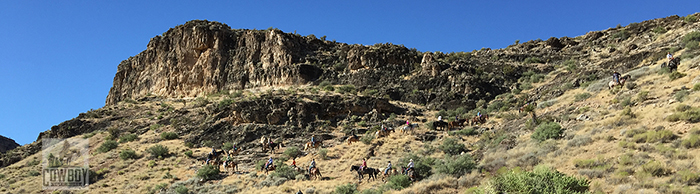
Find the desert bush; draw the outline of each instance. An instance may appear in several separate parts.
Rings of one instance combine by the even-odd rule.
[[[669,74],[669,79],[672,81],[683,77],[687,75],[687,74],[676,71],[674,71]]]
[[[294,146],[289,146],[283,153],[283,154],[290,158],[296,158],[302,155],[302,153],[300,149],[298,147]]]
[[[694,184],[700,181],[700,174],[699,174],[687,169],[685,169],[675,173],[673,180],[677,182],[679,182],[683,184],[688,185]]]
[[[296,170],[289,166],[285,164],[281,163],[277,164],[274,165],[276,165],[276,169],[275,170],[271,175],[271,176],[276,177],[281,177],[291,180],[295,179],[298,174],[299,174]]]
[[[443,151],[445,153],[451,155],[457,155],[461,153],[462,152],[466,151],[466,146],[463,144],[459,143],[456,139],[450,138],[446,138],[442,141],[444,142],[437,148]]]
[[[535,63],[542,63],[542,60],[540,58],[536,57],[529,57],[527,58],[522,62],[526,64]]]
[[[576,94],[575,97],[575,101],[582,101],[587,99],[592,96],[591,95],[590,93],[584,92],[585,93]]]
[[[658,177],[666,175],[670,173],[671,171],[671,169],[667,168],[663,163],[655,161],[650,161],[645,164],[641,166],[642,173],[643,172],[645,172]]]
[[[188,150],[184,152],[184,156],[185,155],[188,157],[193,158],[193,151],[192,150]]]
[[[335,194],[354,194],[358,192],[357,187],[357,185],[355,184],[347,183],[349,184],[341,185],[337,186],[335,190]]]
[[[445,159],[438,163],[435,167],[435,171],[438,173],[449,174],[458,177],[467,173],[474,169],[476,165],[473,159],[470,154],[464,154],[462,155],[450,156],[446,156]]]
[[[561,135],[563,132],[563,130],[559,124],[555,122],[546,122],[537,126],[534,133],[531,136],[531,138],[541,142],[547,139],[558,139]]]
[[[657,26],[657,27],[653,29],[653,32],[660,34],[662,34],[668,31],[662,26]]]
[[[567,146],[570,147],[578,147],[587,145],[593,142],[592,137],[591,139],[590,135],[586,135],[582,136],[576,136],[572,139],[567,142]]]
[[[672,122],[683,120],[688,122],[695,123],[700,121],[700,108],[697,108],[686,105],[681,104],[676,107],[676,112],[671,115],[669,115],[666,119]]]
[[[175,187],[175,189],[174,189],[177,194],[187,194],[189,193],[189,189],[183,185],[178,185],[180,186]]]
[[[682,140],[681,145],[686,148],[695,148],[699,146],[700,146],[700,136],[699,136],[695,134],[691,134],[688,138]]]
[[[226,142],[222,145],[222,149],[227,151],[233,149],[234,144],[230,142]]]
[[[138,135],[134,134],[127,134],[125,135],[124,135],[120,137],[119,138],[119,143],[124,143],[133,141],[137,139],[138,139]]]
[[[655,131],[651,130],[653,131],[648,131],[644,133],[635,135],[632,137],[632,141],[636,142],[637,143],[646,143],[665,142],[669,142],[677,137],[671,131],[667,130],[663,130]]]
[[[365,134],[365,135],[360,138],[360,139],[363,143],[368,145],[372,143],[371,142],[375,137],[375,135],[373,134]]]
[[[369,96],[373,96],[379,92],[375,89],[367,89],[362,92],[364,94],[362,95]]]
[[[693,31],[683,36],[682,40],[681,41],[682,43],[686,48],[691,42],[695,41],[696,45],[698,42],[696,41],[700,41],[700,31]]]
[[[409,153],[408,155],[404,157],[399,160],[399,164],[408,164],[410,159],[414,159],[414,167],[418,180],[422,177],[428,177],[433,174],[432,173],[432,167],[435,163],[435,159],[430,157],[423,157],[416,155],[412,153]]]
[[[464,136],[477,135],[478,133],[474,128],[468,127],[470,128],[465,128],[457,131],[453,131],[449,132],[449,135],[455,136],[454,135]]]
[[[204,180],[210,180],[216,178],[220,172],[218,168],[217,168],[212,165],[205,165],[197,171],[196,176]]]
[[[354,85],[341,85],[343,86],[338,87],[338,91],[341,93],[350,93],[352,94],[356,92],[355,87]]]
[[[222,109],[229,106],[235,102],[235,100],[230,98],[225,98],[227,99],[221,100],[218,104],[218,108],[221,109]]]
[[[629,33],[625,32],[627,31],[623,29],[624,30],[621,30],[615,33],[611,36],[613,38],[611,39],[615,39],[626,40],[628,37],[629,39]]]
[[[488,184],[484,184],[483,188],[485,192],[483,193],[586,193],[589,188],[590,181],[584,178],[578,178],[572,177],[545,166],[538,166],[532,171],[508,170],[507,172],[501,173],[489,180]]]
[[[154,124],[150,125],[149,129],[152,130],[156,130],[163,126],[164,125],[158,124]]]
[[[683,102],[685,98],[689,95],[689,91],[685,90],[681,90],[677,92],[676,92],[674,96],[675,99],[680,102]]]
[[[168,147],[158,144],[148,148],[146,152],[150,153],[152,157],[156,158],[160,158],[165,157],[169,154],[169,150]]]
[[[119,157],[123,160],[132,159],[136,159],[138,157],[135,151],[130,149],[125,149],[120,152]]]
[[[328,154],[328,150],[326,148],[322,148],[318,153],[321,158],[321,159],[325,160],[328,159],[327,152]]]
[[[649,92],[649,91],[642,90],[644,91],[640,91],[637,95],[637,100],[638,102],[642,102],[646,100],[647,100]]]
[[[176,133],[172,132],[162,132],[164,133],[160,133],[162,134],[160,135],[162,139],[169,140],[180,138],[179,137]]]
[[[390,177],[389,178],[387,182],[388,187],[395,190],[400,190],[409,186],[410,186],[411,182],[408,176],[404,175],[399,175]]]
[[[105,153],[113,149],[117,148],[118,144],[116,141],[112,140],[105,140],[98,149],[98,152],[103,153]]]

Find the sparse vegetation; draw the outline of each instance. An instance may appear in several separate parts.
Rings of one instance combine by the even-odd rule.
[[[118,144],[116,141],[112,140],[105,140],[98,149],[99,154],[100,153],[104,153],[108,152],[113,149],[117,148]]]
[[[164,133],[160,133],[162,134],[160,135],[162,139],[167,140],[178,139],[179,137],[176,133],[172,132],[162,132]]]
[[[466,151],[466,147],[464,144],[460,143],[455,139],[451,138],[445,138],[442,144],[437,148],[441,150],[446,154],[453,155],[457,155],[461,153],[462,152]]]
[[[554,122],[546,122],[537,126],[534,133],[531,136],[531,138],[541,142],[546,140],[549,139],[556,139],[560,137],[562,135],[563,131],[561,127],[558,123]]]
[[[322,158],[320,159],[326,160],[328,159],[327,152],[328,154],[328,150],[325,148],[321,148],[323,149],[319,150],[318,155]]]
[[[562,173],[545,166],[538,166],[532,171],[522,171],[518,169],[509,170],[505,172],[501,173],[489,180],[489,183],[482,186],[483,193],[585,193],[588,191],[590,182],[584,178],[575,178]]]
[[[686,105],[681,104],[676,107],[676,112],[666,118],[670,121],[673,122],[680,121],[684,121],[692,123],[695,123],[700,122],[700,108],[694,107],[693,107]]]
[[[585,92],[583,93],[577,94],[573,97],[575,97],[575,101],[582,101],[587,99],[592,96],[591,95],[590,93]]]
[[[127,135],[122,135],[124,136],[119,137],[119,143],[124,143],[133,141],[138,139],[138,135],[134,134],[125,134]]]
[[[370,134],[366,134],[360,138],[360,141],[367,145],[371,144],[371,142],[375,137],[375,135],[371,133]]]
[[[193,158],[193,151],[191,150],[187,150],[189,151],[184,152],[184,156],[185,155],[188,157]]]
[[[461,155],[451,156],[446,156],[442,162],[439,162],[435,167],[436,172],[446,174],[452,175],[458,177],[465,174],[469,172],[476,167],[476,165],[473,159],[470,154],[465,154]]]
[[[302,154],[301,150],[297,147],[296,146],[293,146],[289,147],[282,153],[289,158],[296,158],[302,155]]]
[[[138,158],[138,157],[135,151],[130,149],[125,149],[120,152],[119,157],[123,160],[131,159],[135,159]]]
[[[148,148],[147,151],[147,152],[151,154],[151,156],[155,158],[160,158],[158,159],[165,157],[169,154],[169,148],[159,144],[157,144],[153,146]]]
[[[672,80],[672,81],[686,76],[687,74],[676,71],[674,71],[669,74],[669,79]]]
[[[341,185],[337,186],[335,190],[335,194],[353,194],[358,193],[357,186],[358,185],[354,184],[348,183],[350,184]]]
[[[536,57],[529,57],[527,58],[522,62],[526,64],[535,63],[542,63],[542,60],[540,58]]]
[[[397,190],[401,190],[405,188],[410,186],[411,182],[408,176],[401,174],[402,175],[398,175],[390,177],[389,178],[387,182],[387,186],[392,189]]]
[[[197,171],[196,176],[201,179],[206,180],[211,180],[217,177],[219,173],[220,173],[218,168],[217,168],[212,165],[205,165]]]

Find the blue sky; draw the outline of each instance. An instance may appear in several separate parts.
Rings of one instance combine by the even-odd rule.
[[[149,39],[189,20],[203,19],[225,23],[233,28],[250,29],[264,29],[274,27],[286,32],[296,32],[302,35],[311,34],[340,42],[370,45],[389,42],[420,50],[449,52],[470,51],[484,47],[503,48],[517,40],[522,42],[534,39],[567,36],[572,37],[621,25],[674,15],[684,16],[698,11],[697,1],[543,1],[375,1],[185,1],[28,1],[0,1],[0,110],[0,135],[14,139],[20,144],[31,143],[43,131],[90,109],[97,109],[103,106],[119,63],[145,49]]]

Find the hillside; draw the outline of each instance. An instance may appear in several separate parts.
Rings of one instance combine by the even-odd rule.
[[[83,113],[40,134],[35,142],[0,154],[0,193],[50,193],[41,189],[41,138],[89,139],[89,164],[95,178],[89,188],[74,193],[181,193],[186,190],[191,193],[326,193],[353,190],[368,193],[519,193],[516,189],[537,183],[524,180],[508,182],[509,178],[540,173],[560,178],[543,178],[553,184],[571,180],[568,189],[598,193],[698,193],[700,129],[695,126],[700,119],[700,48],[700,13],[683,17],[673,16],[587,33],[582,36],[518,42],[504,49],[485,49],[459,53],[423,52],[393,44],[353,45],[275,30],[235,30],[218,22],[190,21],[151,39],[145,51],[120,63],[104,107]],[[415,160],[419,180],[407,186],[405,176],[396,176],[388,183],[378,180],[358,180],[356,173],[350,171],[351,165],[360,165],[364,157],[369,167],[383,169],[390,160],[395,167],[405,166],[410,158]],[[234,158],[240,169],[235,173],[221,172],[207,181],[196,175],[204,169],[203,160],[212,148],[229,148],[233,143],[243,150]],[[484,124],[454,128],[448,132],[435,129],[438,115],[447,120],[473,117],[478,111],[490,116]],[[315,158],[322,175],[321,180],[313,180],[286,167],[295,155],[298,166],[304,168]],[[373,136],[382,123],[398,129],[405,125],[406,119],[420,127],[405,134],[400,130],[383,137]],[[624,86],[607,89],[613,70],[631,76]],[[283,146],[272,153],[263,151],[259,141],[262,136],[269,136]],[[667,51],[681,59],[677,71],[661,68]],[[273,157],[280,169],[267,175],[258,168],[269,157]],[[321,149],[303,150],[312,135],[324,140]],[[167,147],[168,153],[158,157],[148,151],[157,144]],[[353,133],[360,135],[360,141],[348,144],[346,140]],[[122,156],[133,149],[135,155]]]

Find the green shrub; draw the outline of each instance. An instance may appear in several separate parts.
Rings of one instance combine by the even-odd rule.
[[[663,164],[659,162],[654,161],[650,161],[643,165],[642,166],[642,172],[645,172],[657,177],[666,175],[670,173],[671,171],[671,169],[669,169]]]
[[[112,140],[106,140],[106,141],[102,143],[100,147],[98,148],[98,152],[103,153],[105,153],[113,149],[117,148],[118,144],[116,141]]]
[[[407,175],[399,174],[401,175],[392,176],[388,178],[387,184],[389,188],[396,190],[401,190],[405,188],[410,186],[411,182],[408,176]]]
[[[657,26],[657,27],[653,29],[653,32],[660,34],[662,34],[668,31],[662,26]]]
[[[130,149],[125,149],[120,152],[119,157],[123,160],[132,159],[136,159],[138,157],[135,151]]]
[[[584,178],[577,178],[569,176],[551,168],[543,166],[537,166],[532,172],[528,171],[520,171],[519,169],[509,170],[494,177],[486,184],[482,184],[483,186],[484,193],[587,193],[589,188],[590,181]]]
[[[138,135],[134,134],[128,134],[121,136],[119,139],[119,143],[121,143],[130,142],[135,140],[138,139]]]
[[[152,157],[156,158],[160,158],[165,157],[169,154],[169,150],[168,147],[158,144],[148,148],[146,152],[150,153]]]
[[[687,74],[682,73],[677,71],[674,71],[669,74],[669,79],[671,80],[675,80],[683,77],[687,75]]]
[[[400,159],[398,164],[408,164],[410,159],[413,159],[414,163],[414,169],[418,179],[422,177],[428,177],[433,174],[432,173],[432,168],[435,164],[435,159],[430,157],[421,157],[412,153],[409,153],[408,155]]]
[[[326,148],[321,148],[323,149],[319,150],[318,154],[319,154],[320,157],[321,155],[321,159],[325,160],[327,159],[327,155],[328,151]]]
[[[188,157],[193,158],[193,151],[191,150],[189,150],[183,153]]]
[[[689,15],[683,18],[686,23],[693,23],[697,21],[698,20],[697,17],[696,17],[693,15]]]
[[[563,130],[559,124],[555,122],[546,122],[537,126],[534,133],[531,136],[531,138],[537,140],[541,142],[548,139],[558,139],[561,135],[563,132]]]
[[[465,151],[466,151],[466,147],[464,144],[460,143],[455,139],[451,138],[445,138],[442,144],[437,148],[441,150],[446,154],[453,155],[457,155]]]
[[[700,181],[700,174],[699,174],[687,169],[683,169],[685,170],[678,171],[675,175],[675,180],[684,184],[688,185],[696,183],[699,181]]]
[[[565,65],[566,70],[570,72],[575,71],[573,70],[577,69],[576,61],[572,59],[570,59],[566,61],[563,64],[564,67]]]
[[[169,140],[180,138],[179,137],[176,133],[172,132],[162,132],[164,133],[160,133],[162,134],[160,135],[162,139]]]
[[[535,63],[542,63],[542,60],[540,58],[536,57],[529,57],[527,58],[522,62],[526,64]]]
[[[343,85],[339,87],[338,86],[338,91],[341,93],[349,93],[353,94],[357,91],[355,91],[355,86],[353,85]]]
[[[452,175],[458,177],[467,173],[472,172],[470,171],[476,167],[476,165],[474,161],[470,154],[462,154],[464,155],[446,156],[442,162],[438,163],[435,167],[436,172],[446,174]]]
[[[197,171],[196,176],[200,178],[200,179],[209,180],[216,178],[220,172],[218,168],[217,168],[212,165],[205,165]]]
[[[682,146],[686,148],[695,148],[699,146],[700,146],[700,136],[699,136],[696,134],[691,134],[688,138],[684,139],[683,140],[681,143]]]
[[[281,163],[275,163],[276,167],[275,171],[270,175],[273,177],[281,177],[291,180],[295,179],[298,174],[299,174],[296,170],[289,166],[285,164]]]
[[[227,151],[233,149],[234,144],[230,142],[226,142],[222,145],[222,149]]]
[[[163,126],[164,125],[158,124],[153,124],[149,126],[150,130],[156,130]]]
[[[354,194],[358,192],[357,187],[357,185],[355,184],[347,183],[349,184],[341,185],[337,186],[335,190],[335,194]]]
[[[465,136],[476,135],[479,133],[473,128],[465,128],[457,131],[453,131],[449,132],[449,135],[456,136],[454,135]]]
[[[227,98],[219,102],[218,107],[220,109],[222,109],[229,106],[235,102],[235,100],[230,98]]]
[[[592,96],[591,95],[590,93],[584,92],[585,93],[576,94],[575,97],[575,101],[582,101],[587,99]]]
[[[379,92],[375,89],[367,89],[361,93],[363,93],[363,95],[368,96],[373,96]]]
[[[632,137],[632,141],[636,142],[637,143],[646,143],[665,142],[669,142],[677,137],[671,131],[667,130],[660,130],[658,131],[648,131],[644,133],[635,135]]]
[[[35,170],[32,170],[28,172],[28,175],[31,176],[37,176],[41,175],[41,173]]]
[[[285,155],[289,158],[296,158],[302,155],[302,154],[301,150],[298,147],[294,146],[290,146],[292,147],[288,147],[283,153]]]
[[[107,130],[110,136],[114,139],[118,138],[121,132],[119,129],[115,128],[108,128]]]
[[[363,143],[368,145],[372,143],[371,142],[375,137],[375,135],[373,134],[366,134],[360,138],[360,142],[361,140]]]
[[[361,192],[360,194],[381,194],[384,192],[379,188],[369,188],[371,189],[366,189]]]
[[[624,30],[621,30],[613,34],[611,37],[614,39],[626,40],[628,37],[629,39],[629,33],[625,32],[627,31],[623,29]]]
[[[693,51],[698,50],[699,47],[700,49],[700,41],[694,40],[692,40],[685,44],[685,48],[688,50]]]
[[[637,100],[638,102],[642,102],[648,99],[648,97],[649,91],[640,91],[637,95]]]
[[[96,133],[97,135],[97,131],[93,131],[93,132],[88,133],[84,135],[83,136],[84,139],[87,139],[93,137]]]
[[[698,108],[692,107],[685,105],[679,105],[676,110],[676,112],[671,115],[669,115],[666,119],[672,122],[680,121],[681,120],[692,123],[700,122],[700,109]]]
[[[177,185],[179,186],[175,187],[175,189],[174,189],[177,194],[187,194],[189,193],[189,189],[183,185]]]

